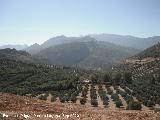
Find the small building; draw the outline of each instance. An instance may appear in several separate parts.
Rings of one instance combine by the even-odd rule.
[[[83,83],[91,83],[91,80],[87,79],[83,80]]]

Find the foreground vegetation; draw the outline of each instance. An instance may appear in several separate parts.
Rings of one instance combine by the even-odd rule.
[[[80,89],[80,86],[78,82],[79,78],[77,74],[74,73],[72,69],[67,69],[51,67],[47,67],[44,65],[33,64],[29,64],[18,61],[6,59],[0,59],[0,90],[1,92],[5,92],[17,94],[22,95],[30,94],[33,96],[35,96],[42,93],[50,91],[51,92],[55,91],[54,93],[58,92],[57,93],[57,94],[62,93],[60,95],[63,96],[62,94],[66,91],[68,92],[77,91]]]
[[[35,97],[37,97],[42,100],[47,100],[47,97],[51,94],[52,98],[51,99],[52,102],[56,101],[58,97],[61,103],[68,102],[77,103],[77,97],[80,96],[79,100],[80,104],[85,105],[90,97],[90,104],[94,107],[99,106],[99,98],[100,98],[104,107],[108,109],[110,100],[112,100],[116,107],[119,108],[125,107],[122,99],[122,97],[128,106],[124,109],[137,110],[141,110],[143,106],[145,106],[152,110],[154,109],[156,105],[160,105],[160,82],[159,69],[160,63],[157,58],[157,60],[148,63],[142,64],[129,64],[122,65],[109,71],[97,71],[85,70],[67,67],[63,66],[43,64],[37,63],[38,64],[25,62],[18,59],[17,60],[17,56],[22,55],[27,57],[29,55],[22,52],[17,52],[13,60],[10,55],[9,58],[4,55],[5,53],[2,52],[0,60],[0,92],[11,93],[21,95],[25,95]],[[87,80],[91,82],[84,82]],[[113,86],[114,90],[110,88]]]

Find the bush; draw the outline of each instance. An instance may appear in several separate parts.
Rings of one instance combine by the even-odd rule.
[[[77,99],[75,95],[71,95],[70,100],[74,103],[75,103]]]
[[[144,105],[146,105],[148,107],[153,107],[155,105],[153,101],[147,100],[148,101],[144,101]]]
[[[141,110],[142,107],[140,102],[135,101],[131,100],[133,101],[129,101],[127,108],[127,109],[132,110]]]
[[[80,101],[80,102],[83,106],[86,102],[86,98],[81,98]]]
[[[119,107],[123,106],[122,101],[121,100],[117,100],[116,102],[115,100],[116,107],[121,108]]]
[[[111,78],[109,74],[105,74],[103,77],[103,81],[106,82],[110,82],[111,80]]]
[[[113,98],[113,101],[119,100],[119,98],[118,94],[112,94],[111,97],[112,100]]]
[[[125,72],[124,75],[124,79],[127,84],[131,84],[132,82],[132,76],[130,72]]]
[[[97,96],[96,91],[93,87],[92,89],[91,87],[90,94],[91,99],[97,99]]]
[[[109,95],[113,94],[113,91],[109,88],[108,87],[107,92]]]
[[[95,74],[91,76],[92,84],[97,84],[99,82],[99,78],[97,74]]]
[[[67,94],[69,95],[65,95],[65,101],[69,102],[70,100],[70,96],[72,95]]]
[[[61,103],[64,103],[66,100],[67,99],[63,96],[60,96],[59,98]]]
[[[128,95],[127,94],[124,98],[127,103],[128,105],[129,103],[129,101],[133,100],[133,97]]]
[[[97,107],[98,105],[98,103],[96,99],[91,99],[91,105],[93,105],[93,107]]]
[[[121,73],[117,73],[114,78],[113,81],[114,86],[115,85],[119,85],[121,81],[121,76],[122,78]]]
[[[85,97],[87,95],[88,91],[88,87],[85,87],[82,91],[82,97]]]
[[[39,96],[38,99],[43,100],[47,100],[48,94],[44,94],[43,96],[43,94]]]
[[[51,102],[55,102],[56,100],[56,96],[52,96],[51,101]]]
[[[107,106],[109,104],[108,100],[104,100],[103,103],[103,105]]]

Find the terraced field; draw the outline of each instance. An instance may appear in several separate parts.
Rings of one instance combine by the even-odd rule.
[[[62,101],[60,97],[56,97],[56,99],[53,93],[53,96],[51,93],[47,94],[42,94],[36,97],[37,98],[44,100],[45,100],[48,102],[70,103],[73,104],[81,105],[89,107],[96,107],[103,108],[109,110],[126,110],[128,105],[128,100],[131,100],[139,102],[141,105],[141,111],[151,111],[155,110],[153,108],[157,109],[159,108],[160,110],[160,105],[158,104],[156,104],[151,108],[143,104],[143,102],[141,102],[134,96],[130,93],[132,90],[127,87],[121,86],[112,86],[103,84],[99,85],[86,84],[85,86],[84,84],[82,91],[77,94],[75,101],[65,99]],[[72,93],[65,96],[67,98],[71,98]],[[85,100],[82,102],[80,101]]]
[[[74,104],[70,103],[66,103],[54,102],[52,103],[47,101],[41,100],[35,99],[37,98],[32,98],[24,96],[19,96],[12,94],[0,93],[0,119],[5,120],[22,120],[26,118],[29,120],[63,120],[78,120],[76,119],[85,120],[159,120],[160,118],[160,114],[158,113],[147,111],[133,111],[127,110],[129,111],[123,110],[109,110],[105,108],[95,107],[91,107],[83,105]]]

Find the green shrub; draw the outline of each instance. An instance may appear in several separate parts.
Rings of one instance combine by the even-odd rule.
[[[75,103],[77,99],[75,95],[71,95],[70,100],[74,103]]]
[[[121,100],[117,100],[116,102],[115,100],[116,107],[119,108],[122,106],[123,106],[122,101]]]
[[[52,96],[51,101],[51,102],[55,102],[56,100],[56,96]]]
[[[148,100],[144,102],[144,106],[145,105],[148,107],[153,107],[155,105],[153,101]]]
[[[124,79],[127,84],[131,84],[132,82],[132,74],[129,72],[125,72],[124,75]]]
[[[60,97],[60,102],[63,103],[64,103],[66,99],[64,98],[66,97]]]
[[[80,102],[83,106],[86,102],[86,98],[81,98],[80,101]]]
[[[142,107],[140,102],[135,101],[131,100],[132,101],[129,101],[127,108],[127,109],[132,110],[141,110]]]
[[[133,97],[128,95],[127,94],[124,98],[128,105],[129,101],[133,100]]]
[[[96,99],[91,99],[91,105],[93,105],[93,107],[97,107],[98,105],[98,103]]]
[[[119,98],[118,94],[112,94],[111,97],[112,100],[113,98],[113,101],[119,100]]]

